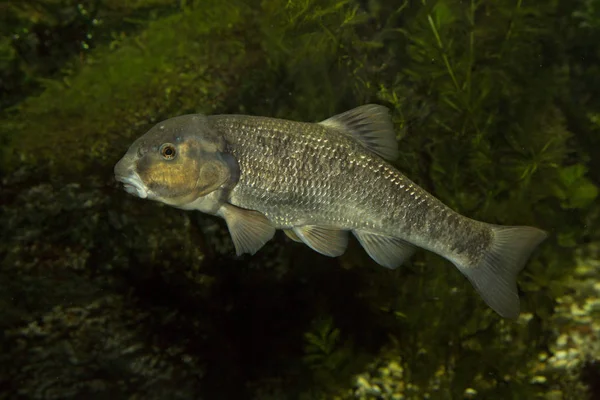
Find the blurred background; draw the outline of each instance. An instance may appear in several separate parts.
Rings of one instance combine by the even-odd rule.
[[[600,79],[600,0],[361,0],[0,0],[0,399],[533,399],[600,399]],[[131,143],[159,121],[185,113],[240,113],[315,122],[368,102],[390,107],[402,151],[396,167],[461,214],[491,223],[538,226],[550,233],[518,278],[523,312],[517,321],[503,320],[487,307],[462,275],[447,260],[420,250],[409,263],[394,271],[376,266],[354,240],[343,257],[331,260],[279,234],[254,256],[236,257],[224,221],[195,212],[186,212],[130,196],[114,181],[112,168]]]

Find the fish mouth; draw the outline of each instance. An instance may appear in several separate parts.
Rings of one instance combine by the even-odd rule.
[[[141,180],[137,173],[133,173],[128,176],[116,176],[116,180],[123,183],[124,189],[127,193],[134,195],[143,199],[148,198],[148,192],[145,186]]]

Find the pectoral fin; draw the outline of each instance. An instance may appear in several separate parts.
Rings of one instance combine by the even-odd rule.
[[[345,251],[348,243],[348,235],[347,231],[311,225],[296,227],[293,230],[299,239],[314,250],[326,256],[335,257],[342,255]]]
[[[357,230],[353,232],[369,256],[379,264],[385,267],[393,269],[397,268],[407,259],[411,257],[416,250],[415,246],[403,240],[393,237]]]
[[[225,219],[235,247],[237,256],[245,253],[254,254],[267,242],[274,236],[276,230],[269,220],[262,214],[256,211],[239,208],[229,204],[226,204],[220,208],[219,214]]]

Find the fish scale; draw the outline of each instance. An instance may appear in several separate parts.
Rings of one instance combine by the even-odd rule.
[[[376,182],[378,177],[364,179],[354,188],[349,189],[349,183],[352,179],[352,170],[347,168],[348,162],[346,149],[350,148],[359,154],[364,151],[361,146],[355,145],[350,138],[340,135],[339,143],[335,143],[333,138],[327,140],[328,146],[322,144],[324,135],[337,135],[315,124],[300,123],[256,117],[251,119],[226,116],[222,117],[216,116],[211,118],[215,128],[224,133],[230,150],[240,165],[240,178],[231,195],[231,203],[237,206],[262,212],[279,227],[292,227],[301,220],[312,224],[334,225],[357,228],[365,225],[351,221],[351,217],[340,216],[348,207],[348,202],[360,207],[368,206],[370,198],[377,194],[372,192],[370,197],[367,189],[371,181]],[[329,173],[329,163],[332,158],[336,159],[342,171],[346,167],[346,172],[332,177]],[[294,156],[302,155],[302,163],[296,162]],[[292,137],[282,142],[281,137],[286,135]],[[302,140],[293,141],[294,136],[300,137]],[[262,199],[268,196],[269,200],[266,204]],[[310,153],[310,159],[305,158]],[[260,178],[264,176],[271,179]]]
[[[231,203],[237,206],[262,212],[279,228],[291,227],[299,223],[334,226],[346,229],[374,229],[418,243],[422,247],[430,247],[420,239],[424,234],[442,236],[446,231],[444,227],[444,216],[454,214],[451,210],[419,188],[382,159],[369,152],[347,135],[330,131],[321,125],[259,117],[237,116],[211,116],[210,120],[216,129],[224,134],[230,151],[239,162],[241,173],[240,178],[231,195]],[[336,160],[340,173],[333,176],[329,173],[332,159]],[[420,221],[435,219],[437,230],[426,228]],[[302,163],[295,163],[293,155],[301,155]],[[435,204],[438,213],[432,216],[430,211]],[[357,213],[368,217],[359,219],[355,218]],[[415,193],[421,198],[415,204]],[[445,214],[440,209],[447,209]],[[269,202],[262,201],[268,197]]]

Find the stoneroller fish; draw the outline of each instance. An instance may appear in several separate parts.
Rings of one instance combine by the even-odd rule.
[[[281,228],[293,240],[304,243],[319,253],[329,256],[341,256],[347,247],[349,231],[353,233],[370,257],[383,266],[396,269],[419,247],[435,252],[452,262],[471,282],[489,306],[503,317],[515,318],[520,314],[516,277],[535,248],[547,236],[544,231],[532,227],[498,226],[470,219],[455,212],[411,181],[389,163],[398,156],[398,147],[388,109],[379,105],[364,105],[318,123],[310,123],[243,115],[184,115],[160,122],[132,144],[127,153],[115,166],[115,175],[128,193],[187,210],[197,210],[224,218],[238,254],[255,253]]]

